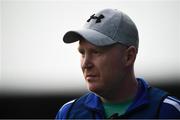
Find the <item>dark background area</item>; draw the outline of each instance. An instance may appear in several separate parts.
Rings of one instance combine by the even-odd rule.
[[[38,118],[45,119],[54,119],[60,107],[65,103],[71,100],[81,96],[83,94],[76,93],[78,94],[70,94],[66,95],[58,94],[53,94],[33,95],[24,95],[18,94],[14,95],[8,94],[1,94],[0,97],[0,116],[1,120],[3,118],[15,119],[14,118],[18,119],[23,118],[34,119],[32,118],[40,119]],[[160,85],[154,85],[152,86],[158,87],[169,92],[171,94],[179,98],[180,98],[179,92],[180,92],[179,84],[174,84],[162,85],[158,84]]]

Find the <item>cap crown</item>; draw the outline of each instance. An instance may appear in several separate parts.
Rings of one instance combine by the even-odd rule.
[[[113,40],[117,42],[121,43],[128,46],[130,45],[134,45],[137,49],[138,47],[139,40],[138,36],[138,32],[136,27],[133,21],[125,14],[120,11],[116,10],[108,9],[106,9],[101,11],[96,14],[93,14],[87,21],[84,26],[84,28],[89,29],[91,29],[99,32],[109,37]]]

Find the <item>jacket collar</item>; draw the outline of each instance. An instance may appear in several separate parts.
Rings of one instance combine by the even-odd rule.
[[[150,86],[149,86],[147,82],[140,78],[137,78],[138,84],[139,88],[138,86],[138,91],[135,98],[134,98],[133,102],[129,107],[127,111],[129,112],[130,111],[134,110],[136,108],[146,105],[150,102],[148,96],[148,90]]]
[[[102,103],[99,96],[92,92],[90,92],[85,101],[84,104],[87,108],[94,110],[102,110],[103,106],[102,107]]]
[[[138,86],[138,91],[136,96],[134,100],[133,101],[133,102],[129,107],[127,111],[128,112],[134,110],[135,108],[140,107],[149,103],[148,94],[148,90],[149,86],[143,79],[139,78],[137,78],[138,84],[139,88]],[[104,109],[101,101],[99,96],[92,92],[90,92],[86,99],[84,103],[84,106],[88,108],[89,109],[97,111],[103,111]]]

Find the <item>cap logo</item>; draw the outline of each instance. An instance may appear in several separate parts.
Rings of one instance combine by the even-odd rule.
[[[104,18],[104,15],[100,14],[102,15],[99,15],[99,17],[95,16],[95,14],[94,14],[92,15],[91,15],[89,19],[88,18],[87,22],[90,22],[91,19],[96,19],[96,23],[100,23],[102,21],[100,20]]]

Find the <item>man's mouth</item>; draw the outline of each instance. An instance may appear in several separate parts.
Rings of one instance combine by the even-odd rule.
[[[90,81],[94,80],[97,76],[98,75],[86,75],[85,78],[87,81]]]

